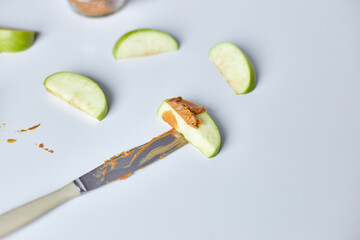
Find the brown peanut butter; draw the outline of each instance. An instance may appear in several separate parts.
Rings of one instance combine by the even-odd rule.
[[[38,147],[50,153],[54,153],[54,150],[48,149],[50,148],[45,148],[43,143],[39,143],[41,144],[38,144]],[[36,143],[35,145],[37,145]]]
[[[170,99],[167,102],[172,109],[176,111],[183,120],[190,126],[197,129],[202,122],[200,122],[202,121],[195,116],[206,111],[205,107],[200,106],[192,102],[182,99],[182,97],[178,97]],[[177,123],[175,117],[171,112],[169,113],[168,114],[167,111],[162,114],[162,118],[171,126],[176,129]]]
[[[104,162],[103,166],[94,174],[95,177],[100,179],[101,181],[105,181],[105,175],[109,172],[114,169],[114,168],[118,163],[121,159],[129,156],[133,156],[132,157],[126,168],[131,167],[135,159],[155,141],[165,136],[170,134],[176,136],[177,136],[175,140],[171,142],[166,145],[162,145],[154,148],[143,156],[136,164],[142,165],[141,169],[149,164],[148,161],[152,160],[156,155],[159,160],[164,157],[169,153],[167,152],[175,147],[177,149],[186,144],[188,142],[183,138],[176,135],[180,135],[173,129],[172,129],[154,138],[149,142],[139,147],[135,147],[127,151],[121,153],[112,157]],[[119,178],[112,181],[108,181],[105,183],[109,183],[118,180],[122,180],[130,176],[133,172],[130,172]],[[134,154],[134,149],[138,149],[138,152]]]
[[[170,110],[166,111],[162,114],[162,119],[166,122],[172,127],[176,130],[177,128],[177,122],[176,118]]]
[[[40,124],[38,124],[34,126],[27,129],[18,130],[17,132],[21,133],[34,130],[40,126]]]
[[[69,0],[69,2],[75,6],[79,12],[88,16],[100,16],[108,14],[116,11],[117,8],[115,7],[116,1],[114,0],[89,0],[85,1],[81,0]]]

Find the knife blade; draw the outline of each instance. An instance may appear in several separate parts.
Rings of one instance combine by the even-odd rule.
[[[129,150],[121,153],[118,155],[114,156],[101,165],[80,177],[74,180],[74,184],[79,188],[81,192],[86,192],[97,188],[114,181],[118,180],[122,180],[132,175],[135,171],[144,167],[164,157],[185,145],[187,142],[181,134],[172,129],[154,138],[147,143]]]
[[[18,207],[0,215],[0,238],[16,230],[41,216],[52,209],[69,200],[81,195],[81,194],[97,188],[117,180],[122,180],[128,177],[138,170],[164,157],[188,143],[183,136],[172,129],[151,140],[147,143],[129,150],[113,157],[106,161],[101,165],[91,171],[76,179],[62,188],[49,194]]]

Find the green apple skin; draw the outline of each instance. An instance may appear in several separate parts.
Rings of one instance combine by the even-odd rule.
[[[106,106],[103,110],[96,118],[97,120],[101,121],[102,120],[107,116],[108,112],[108,105],[106,105]]]
[[[174,51],[179,49],[179,46],[176,40],[170,35],[164,32],[158,30],[152,29],[139,29],[128,32],[121,37],[120,37],[115,44],[112,51],[113,57],[117,60],[121,59],[139,57],[148,56],[156,54],[158,54],[170,51]],[[135,56],[125,57],[127,56],[119,56],[118,51],[119,47],[126,41],[131,37],[137,34],[142,34],[145,33],[149,33],[156,34],[161,36],[168,41],[173,45],[170,49],[156,53],[150,54],[146,54],[146,53]]]
[[[208,156],[208,158],[212,158],[216,156],[218,153],[220,149],[221,145],[221,137],[220,132],[214,121],[212,119],[209,114],[205,112],[203,113],[209,116],[207,117],[211,120],[212,124],[217,128],[214,129],[215,133],[216,131],[219,139],[219,141],[217,145],[212,154]]]
[[[197,118],[201,120],[203,124],[200,124],[198,129],[195,129],[187,124],[167,103],[168,99],[167,99],[162,102],[157,112],[157,115],[162,118],[163,113],[170,110],[175,117],[176,118],[178,127],[175,128],[176,131],[184,135],[185,139],[192,145],[195,147],[208,158],[212,158],[216,156],[220,150],[221,142],[221,137],[218,128],[208,113],[204,112],[196,115]]]
[[[221,42],[212,47],[208,55],[210,59],[214,64],[216,66],[212,55],[217,48],[224,46],[230,46],[234,52],[235,52],[240,56],[242,56],[245,60],[246,66],[249,70],[249,83],[246,89],[244,89],[240,90],[231,86],[234,92],[238,95],[250,93],[253,89],[254,90],[257,84],[256,76],[254,68],[252,63],[248,57],[242,52],[240,48],[239,48],[235,45],[229,42]],[[220,74],[228,81],[221,73]]]
[[[35,38],[35,32],[33,31],[25,31],[9,29],[0,28],[0,52],[18,52],[23,51],[27,49],[33,45]]]
[[[250,69],[250,84],[248,88],[242,93],[236,93],[237,95],[250,93],[250,92],[254,90],[257,84],[256,72],[254,68],[253,64],[245,54],[244,56],[246,57],[248,64],[248,65]]]
[[[104,119],[107,115],[108,111],[108,107],[105,95],[99,85],[89,78],[77,73],[69,72],[59,72],[51,75],[46,78],[43,84],[45,86],[46,90],[84,112],[100,121]],[[62,79],[72,80],[74,83],[61,83]],[[91,91],[84,92],[84,88]]]

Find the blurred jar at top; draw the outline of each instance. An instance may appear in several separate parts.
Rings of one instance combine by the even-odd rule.
[[[85,16],[92,17],[99,17],[109,15],[116,12],[125,5],[126,1],[127,0],[68,0],[73,10],[78,13]]]

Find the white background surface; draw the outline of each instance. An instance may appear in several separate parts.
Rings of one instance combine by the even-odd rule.
[[[23,239],[234,239],[261,240],[265,239],[350,240],[360,239],[360,29],[360,2],[355,0],[339,1],[245,1],[225,0],[219,1],[131,0],[121,12],[107,18],[89,19],[73,13],[65,0],[57,1],[0,0],[0,26],[35,30],[41,33],[32,48],[22,53],[0,55],[0,123],[7,123],[0,131],[0,139],[15,138],[18,142],[10,144],[0,140],[0,213],[55,190],[97,166],[113,155],[145,142],[170,128],[156,116],[157,108],[163,99],[179,95],[206,107],[222,131],[223,145],[217,157],[209,160],[189,145],[121,182],[116,182],[66,203],[40,219],[7,237],[8,240]],[[110,103],[109,115],[101,122],[97,122],[46,92],[42,84],[45,78],[52,73],[65,70],[77,72],[91,77],[103,87]],[[219,41],[231,41],[245,51],[256,66],[259,82],[253,93],[242,96],[235,95],[218,73],[207,57],[208,50]],[[151,57],[115,62],[111,53],[113,45],[120,36],[130,30],[147,27],[165,31],[176,37],[180,44],[180,51]],[[20,134],[15,131],[39,124],[36,131]],[[35,143],[42,143],[56,152],[50,154],[36,147]]]

